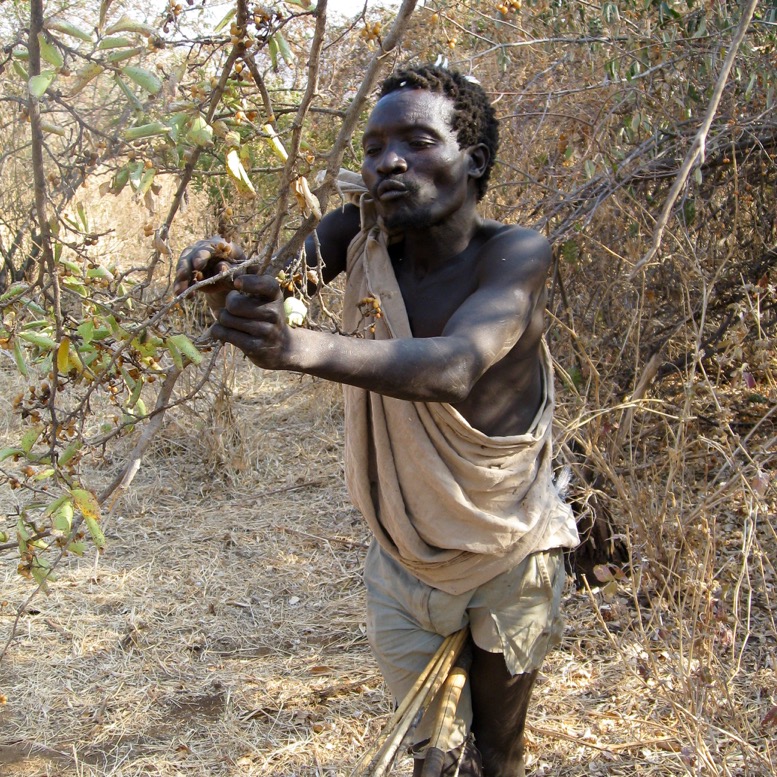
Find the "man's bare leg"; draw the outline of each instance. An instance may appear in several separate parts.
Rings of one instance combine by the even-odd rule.
[[[538,671],[511,676],[501,653],[490,653],[473,645],[473,657],[470,673],[473,713],[472,733],[474,734],[475,746],[467,741],[464,757],[460,758],[462,748],[457,748],[447,754],[442,777],[449,777],[456,774],[456,765],[460,760],[458,777],[525,777],[524,754],[524,731],[529,702]],[[413,777],[420,777],[424,762],[418,759],[414,765]]]
[[[524,731],[529,702],[538,671],[511,676],[501,653],[489,653],[473,644],[473,659],[470,671],[473,713],[472,731],[475,738],[475,743],[482,757],[484,777],[524,777]]]
[[[480,754],[470,740],[446,754],[441,777],[452,777],[456,775],[460,777],[484,777]],[[414,766],[413,777],[420,777],[424,766],[424,760],[416,759]],[[464,749],[464,753],[462,757],[462,749]]]

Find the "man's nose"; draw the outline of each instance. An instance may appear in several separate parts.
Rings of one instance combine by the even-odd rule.
[[[387,147],[381,155],[378,161],[377,169],[381,174],[385,175],[399,172],[403,172],[407,170],[407,164],[403,156],[398,153],[393,147]]]

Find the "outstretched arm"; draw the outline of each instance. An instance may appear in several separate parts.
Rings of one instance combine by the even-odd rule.
[[[442,402],[464,401],[482,375],[517,344],[536,320],[550,261],[550,248],[543,237],[529,230],[513,229],[502,232],[486,243],[478,258],[478,282],[475,290],[452,315],[439,336],[375,341],[287,327],[284,320],[280,291],[273,279],[245,276],[236,280],[237,292],[231,294],[212,332],[218,339],[237,345],[260,367],[302,372],[406,400]]]

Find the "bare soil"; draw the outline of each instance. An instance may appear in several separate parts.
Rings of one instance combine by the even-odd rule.
[[[252,775],[271,777],[346,775],[389,717],[392,706],[366,642],[361,568],[369,537],[343,486],[340,389],[306,377],[264,373],[239,360],[223,377],[231,392],[173,412],[131,488],[103,519],[108,543],[103,555],[68,559],[50,593],[23,606],[16,637],[0,667],[0,774],[17,776]],[[606,593],[568,588],[565,601],[567,624],[564,642],[546,661],[530,714],[528,762],[533,775],[774,775],[776,729],[766,717],[777,702],[775,623],[767,605],[775,599],[770,557],[775,559],[774,510],[756,528],[758,557],[733,569],[756,570],[772,587],[747,612],[727,613],[696,635],[714,650],[694,652],[693,622],[681,622],[694,591],[686,589],[687,603],[669,602],[631,576]],[[32,584],[16,575],[12,551],[0,555],[0,638],[4,643]],[[108,482],[122,464],[118,459],[93,461],[94,482]],[[18,423],[5,407],[5,434],[12,435]],[[403,756],[392,774],[409,775],[410,761]],[[14,511],[14,494],[2,497],[7,514]],[[3,375],[9,398],[14,378]]]

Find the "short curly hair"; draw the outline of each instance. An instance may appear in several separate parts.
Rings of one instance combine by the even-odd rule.
[[[464,148],[479,144],[485,145],[489,152],[489,161],[483,175],[477,181],[477,197],[480,201],[485,194],[499,143],[498,130],[498,119],[485,91],[478,82],[463,75],[459,72],[432,65],[427,65],[398,70],[383,81],[380,93],[380,98],[401,89],[422,89],[435,93],[443,94],[452,100],[454,109],[453,126],[460,147]]]

